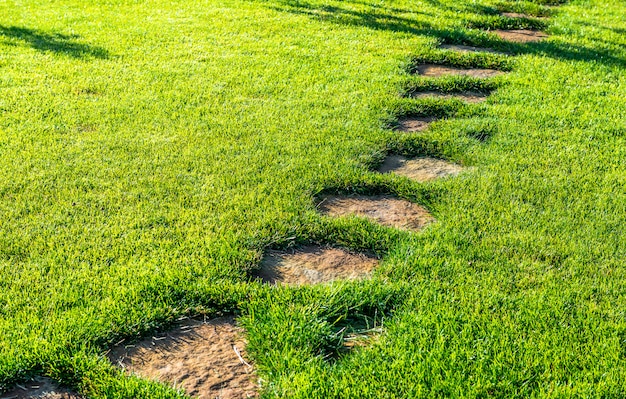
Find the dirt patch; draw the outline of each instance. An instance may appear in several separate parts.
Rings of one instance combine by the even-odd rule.
[[[394,173],[415,180],[422,182],[444,177],[457,175],[463,168],[459,165],[447,162],[439,159],[427,157],[421,157],[413,159],[408,159],[401,156],[393,155],[387,157],[379,170],[382,173]]]
[[[408,117],[406,118],[401,118],[398,122],[397,130],[405,132],[417,132],[426,130],[428,128],[429,124],[438,119],[434,117]]]
[[[428,98],[439,99],[458,99],[468,103],[478,103],[486,101],[489,95],[490,94],[484,93],[471,91],[467,91],[458,93],[450,94],[445,94],[433,91],[427,91],[423,92],[416,92],[411,94],[411,98],[422,99]]]
[[[536,16],[531,15],[522,13],[510,12],[502,12],[501,15],[508,18],[517,18],[534,19],[543,20],[547,19],[546,17]]]
[[[51,379],[43,377],[37,377],[26,383],[17,385],[15,388],[10,391],[0,395],[0,399],[80,399],[83,397],[66,389],[61,388],[52,381]]]
[[[504,40],[511,42],[518,43],[523,43],[538,42],[543,40],[549,36],[547,34],[539,31],[529,30],[494,30],[493,32],[499,37]]]
[[[361,216],[386,226],[409,230],[419,230],[435,220],[426,209],[418,205],[408,201],[387,196],[332,196],[324,199],[318,206],[321,212],[330,216],[336,217],[350,215]]]
[[[368,277],[379,262],[376,258],[360,254],[356,254],[337,248],[314,246],[307,246],[288,251],[268,251],[261,264],[261,268],[253,275],[267,283],[278,284],[293,284],[298,285],[323,283],[335,280],[353,280]]]
[[[522,13],[510,12],[503,12],[499,15],[509,18],[531,18],[530,16]]]
[[[202,399],[212,399],[217,398],[228,399],[257,397],[258,388],[253,368],[245,360],[245,342],[242,328],[238,327],[232,317],[223,317],[206,322],[195,320],[188,320],[176,329],[130,346],[119,345],[108,354],[112,362],[119,365],[129,372],[145,378],[157,380],[182,389],[190,396]]]
[[[417,67],[417,73],[422,76],[431,77],[449,76],[453,75],[460,76],[469,76],[479,78],[488,78],[502,74],[504,72],[493,69],[489,69],[473,68],[467,69],[431,64],[422,64]]]
[[[446,44],[442,44],[440,48],[464,53],[475,52],[482,52],[496,54],[504,54],[498,51],[488,48],[482,48],[470,46],[460,45]]]

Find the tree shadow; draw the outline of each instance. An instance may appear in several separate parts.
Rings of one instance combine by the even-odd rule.
[[[46,52],[51,52],[61,54],[75,58],[90,58],[90,57],[102,59],[108,58],[109,54],[107,50],[101,47],[88,45],[77,41],[80,36],[74,35],[66,35],[59,33],[48,33],[38,30],[21,27],[0,25],[0,36],[6,39],[19,41],[39,51]],[[7,43],[11,45],[15,45],[11,42]]]
[[[433,29],[432,25],[426,22],[396,15],[406,13],[419,14],[433,17],[434,15],[429,14],[419,11],[404,9],[390,8],[379,5],[372,4],[358,0],[349,1],[350,4],[356,4],[369,7],[372,10],[366,11],[359,11],[345,8],[340,6],[311,4],[305,1],[295,0],[284,0],[275,3],[268,8],[278,11],[301,15],[305,15],[318,20],[335,24],[350,26],[361,26],[376,30],[385,30],[397,32],[402,32],[414,34],[422,34],[429,29]]]
[[[604,49],[553,41],[548,41],[522,44],[504,41],[489,33],[490,26],[486,26],[483,30],[467,29],[472,26],[458,27],[451,26],[444,28],[434,26],[429,22],[396,15],[398,12],[433,16],[428,13],[410,10],[389,9],[378,5],[372,5],[362,0],[345,1],[341,4],[352,4],[367,5],[373,9],[366,11],[358,11],[335,5],[317,5],[297,0],[284,0],[267,7],[279,11],[308,16],[324,22],[342,25],[364,27],[375,30],[382,30],[434,37],[438,38],[442,44],[456,44],[490,48],[510,54],[534,54],[564,60],[599,63],[611,66],[626,67],[626,59],[621,54]],[[492,14],[494,10],[478,8],[469,12]],[[432,4],[437,4],[439,0],[426,0]],[[465,21],[467,25],[471,25],[471,21]]]

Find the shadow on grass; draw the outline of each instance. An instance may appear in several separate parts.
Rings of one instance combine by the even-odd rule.
[[[342,25],[364,27],[376,30],[383,30],[408,33],[418,35],[436,37],[444,44],[458,44],[490,48],[512,54],[535,54],[557,59],[586,62],[590,61],[607,65],[625,67],[626,63],[626,58],[617,53],[608,50],[551,41],[521,44],[506,42],[488,33],[488,29],[496,29],[498,21],[494,21],[495,26],[488,26],[488,21],[483,22],[482,30],[468,29],[473,21],[465,21],[469,26],[443,28],[437,27],[429,22],[396,15],[400,13],[420,14],[427,16],[433,16],[420,11],[388,8],[378,5],[373,5],[361,0],[345,1],[340,5],[319,5],[297,0],[283,0],[272,4],[270,8],[278,11],[307,16],[325,22]],[[342,4],[356,4],[369,6],[371,11],[360,11],[347,8]],[[478,14],[493,15],[493,10],[489,8],[479,8],[466,11]],[[442,5],[436,0],[428,0],[432,4],[446,9],[450,7]]]
[[[108,58],[109,55],[107,50],[101,47],[88,45],[88,44],[78,42],[79,36],[75,35],[66,35],[58,33],[49,33],[38,30],[21,27],[0,25],[0,38],[12,40],[16,40],[39,51],[46,52],[51,52],[61,54],[75,58],[98,58],[103,59]],[[10,41],[9,44],[14,44]]]

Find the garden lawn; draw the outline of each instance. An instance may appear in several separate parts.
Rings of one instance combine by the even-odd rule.
[[[264,397],[323,398],[465,398],[622,397],[626,396],[626,4],[623,0],[589,0],[548,7],[546,1],[454,0],[266,0],[0,0],[0,392],[34,375],[45,375],[92,398],[175,398],[184,395],[170,387],[123,374],[104,355],[114,343],[165,328],[181,316],[235,314],[248,333],[248,350],[261,378]],[[250,279],[265,250],[314,242],[377,253],[384,261],[371,280],[309,287],[272,287]],[[426,206],[438,221],[419,233],[399,231],[356,217],[332,219],[318,214],[315,203],[326,193],[392,194]],[[459,176],[424,184],[375,171],[387,153],[437,156],[471,167]],[[486,81],[468,78],[423,79],[410,74],[421,61],[502,69],[508,73]],[[487,103],[466,105],[456,100],[420,100],[406,97],[414,89],[454,90],[491,89]],[[383,326],[384,332],[364,347],[342,351],[343,327],[364,322]],[[487,30],[527,26],[542,28],[551,36],[542,43],[508,44]],[[444,116],[423,133],[407,134],[391,129],[404,114]],[[442,43],[482,46],[510,54],[461,54],[437,48]],[[506,10],[550,18],[517,22],[498,15]]]

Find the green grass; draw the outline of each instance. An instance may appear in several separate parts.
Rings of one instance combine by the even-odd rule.
[[[9,0],[0,3],[0,391],[33,375],[44,374],[93,398],[180,397],[180,393],[166,386],[120,374],[103,355],[112,343],[167,327],[180,315],[236,313],[248,332],[249,351],[259,370],[265,397],[323,398],[494,397],[622,397],[626,396],[626,99],[626,43],[623,0],[579,0],[551,9],[543,5],[559,1],[443,0],[334,1],[228,0],[179,1]],[[372,281],[313,287],[273,289],[248,280],[265,248],[315,242],[373,251],[384,259]],[[330,192],[389,193],[426,205],[439,221],[418,234],[397,231],[357,218],[330,219],[315,212],[315,197]],[[424,184],[372,171],[387,153],[435,155],[474,167],[460,177]],[[410,75],[417,62],[428,62],[459,66],[493,67],[511,72],[490,81],[450,77],[437,81]],[[375,320],[386,332],[369,346],[342,354],[340,327],[352,320]],[[434,89],[453,92],[470,88],[492,92],[489,102],[471,106],[452,100],[412,100],[409,92]],[[552,37],[545,42],[525,45],[504,43],[485,29],[544,25]],[[402,115],[444,116],[423,134],[401,134],[389,128]],[[436,47],[442,42],[488,47],[511,55],[456,54]],[[512,21],[497,14],[502,11],[522,12],[551,19]]]

